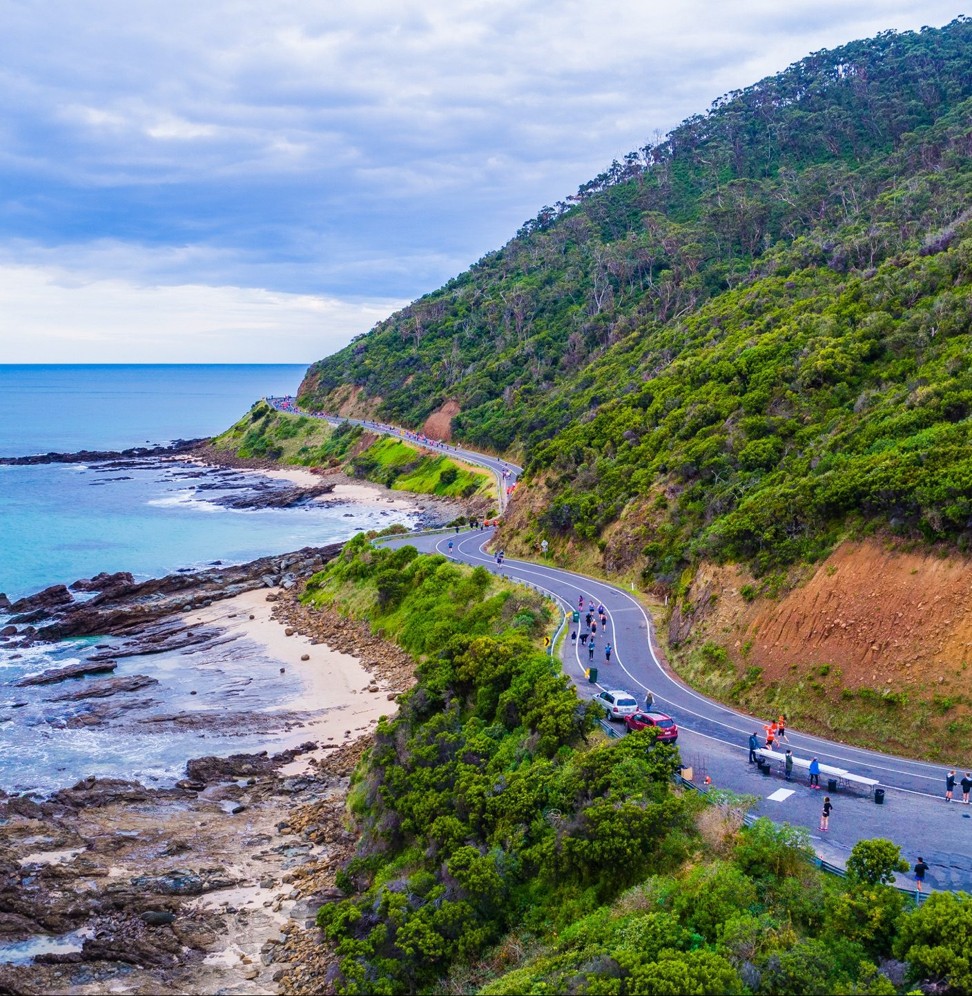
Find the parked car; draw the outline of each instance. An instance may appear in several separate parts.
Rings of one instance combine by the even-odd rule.
[[[657,742],[675,743],[678,736],[678,727],[672,718],[666,714],[654,711],[650,712],[639,710],[625,717],[625,724],[630,731],[639,730],[651,727],[657,729]]]
[[[603,691],[593,697],[608,713],[608,718],[613,721],[622,720],[638,711],[638,702],[632,694],[624,690],[613,689]]]

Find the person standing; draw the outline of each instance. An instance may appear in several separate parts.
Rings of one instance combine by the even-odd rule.
[[[784,762],[785,774],[785,779],[788,781],[792,779],[793,764],[794,764],[791,750],[787,749]]]
[[[749,739],[749,763],[753,764],[757,763],[756,752],[759,746],[759,740],[757,732],[754,731]]]
[[[946,786],[945,801],[951,803],[956,779],[956,774],[954,768],[946,774]]]
[[[962,790],[963,796],[962,800],[965,805],[969,805],[970,790],[972,790],[972,772],[966,772],[960,782]]]
[[[594,658],[595,642],[593,638],[591,638],[588,644],[589,656],[589,661],[593,662]]]
[[[820,787],[819,783],[820,765],[817,757],[813,757],[810,762],[809,767],[809,784],[811,788],[819,789]]]
[[[913,868],[917,892],[922,892],[925,875],[929,867],[922,856],[918,856],[918,861]]]
[[[833,807],[829,796],[825,796],[821,816],[819,829],[826,832],[829,828],[829,820]]]
[[[653,706],[654,698],[653,693],[648,689],[645,696],[645,707],[646,711],[651,711]]]

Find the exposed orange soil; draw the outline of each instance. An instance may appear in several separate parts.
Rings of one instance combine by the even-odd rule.
[[[694,602],[706,589],[717,597],[693,637],[716,640],[738,659],[745,646],[747,663],[763,668],[766,680],[786,679],[792,664],[839,666],[844,687],[887,687],[893,690],[909,685],[965,681],[961,666],[972,657],[972,559],[895,551],[874,540],[842,544],[805,582],[777,600],[761,598],[750,604],[739,593],[747,579],[735,568],[705,568],[695,579],[690,597]]]
[[[423,432],[430,438],[448,442],[452,440],[452,419],[460,412],[460,404],[454,400],[449,400],[427,418],[423,426]]]

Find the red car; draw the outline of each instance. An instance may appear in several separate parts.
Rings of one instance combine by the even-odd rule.
[[[664,743],[675,743],[678,736],[678,728],[676,724],[668,715],[658,712],[639,711],[625,718],[625,723],[628,729],[633,731],[652,727],[657,730],[657,741]]]

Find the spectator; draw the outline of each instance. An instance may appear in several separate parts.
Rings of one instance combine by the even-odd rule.
[[[759,746],[759,741],[757,732],[754,731],[749,740],[749,763],[753,764],[757,763],[756,752]]]
[[[954,769],[948,771],[946,778],[946,786],[945,801],[951,803],[956,779],[956,773]]]
[[[819,789],[820,787],[819,783],[820,765],[817,757],[813,757],[810,762],[809,767],[809,784],[811,788]]]

